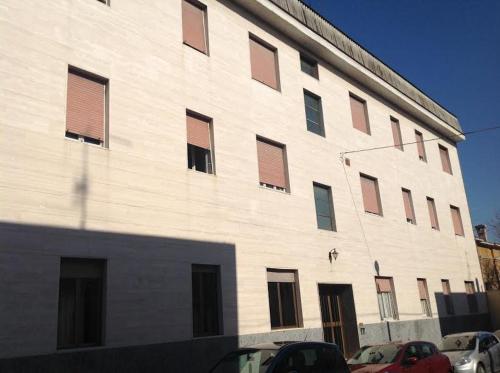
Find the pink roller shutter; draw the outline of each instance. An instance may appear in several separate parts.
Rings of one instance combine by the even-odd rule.
[[[104,137],[105,109],[105,84],[85,77],[69,71],[67,86],[67,114],[66,131],[102,141]]]
[[[439,226],[435,204],[434,200],[430,198],[427,198],[427,202],[429,214],[431,225],[431,227],[437,230],[439,230]]]
[[[206,33],[205,16],[205,10],[188,1],[184,0],[182,2],[182,11],[183,33],[183,41],[187,44],[202,52],[207,53]]]
[[[423,136],[421,132],[415,131],[415,136],[417,144],[417,148],[418,154],[420,159],[426,161],[426,156]]]
[[[462,222],[459,208],[454,206],[450,206],[450,208],[454,229],[454,231],[456,235],[464,236],[463,226]]]
[[[404,206],[406,217],[406,218],[411,220],[414,224],[415,218],[413,210],[411,196],[411,192],[408,190],[403,189],[402,191]]]
[[[283,147],[258,139],[257,140],[258,166],[259,166],[259,178],[261,183],[269,184],[278,187],[285,188],[287,187],[284,160],[284,151]]]
[[[402,139],[399,121],[393,118],[391,118],[391,126],[394,144],[395,148],[402,150],[403,150]]]
[[[440,157],[441,159],[443,171],[448,173],[451,174],[452,174],[451,164],[450,161],[448,149],[440,145],[439,146]]]
[[[250,37],[250,50],[251,68],[252,78],[261,82],[275,89],[278,89],[278,81],[275,51]]]
[[[426,282],[424,279],[419,279],[417,280],[418,284],[418,288],[420,297],[420,299],[428,299],[428,294]]]
[[[374,280],[376,281],[377,292],[380,293],[392,293],[392,289],[391,280],[390,278],[384,278],[378,277]]]
[[[379,203],[378,191],[377,184],[377,180],[361,175],[361,185],[363,200],[365,211],[377,214],[381,214],[381,209]]]
[[[187,128],[187,141],[189,144],[197,146],[206,149],[210,149],[210,129],[209,122],[203,120],[188,114],[186,118]]]
[[[352,117],[353,127],[365,133],[370,134],[370,132],[367,118],[366,107],[366,103],[363,101],[351,95],[350,98],[351,115]]]

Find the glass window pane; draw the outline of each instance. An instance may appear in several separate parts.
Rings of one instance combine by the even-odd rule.
[[[280,283],[280,295],[282,310],[283,326],[293,326],[297,325],[295,303],[295,292],[294,288],[295,288],[293,283]]]
[[[281,327],[280,317],[279,304],[278,287],[279,283],[273,282],[269,282],[268,285],[269,305],[270,309],[271,327]]]

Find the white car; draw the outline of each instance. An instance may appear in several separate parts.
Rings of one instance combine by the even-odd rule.
[[[455,373],[500,373],[500,341],[493,333],[485,332],[469,332],[465,333],[453,334],[444,336],[439,346],[440,351],[448,356],[454,368]]]

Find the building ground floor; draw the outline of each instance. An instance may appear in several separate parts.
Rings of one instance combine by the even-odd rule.
[[[352,355],[360,346],[391,341],[424,340],[438,342],[442,335],[465,330],[490,329],[485,296],[466,280],[464,292],[452,292],[445,279],[440,280],[441,292],[429,286],[426,278],[414,278],[414,288],[396,287],[393,277],[352,270],[350,278],[336,279],[304,270],[300,260],[279,265],[279,258],[252,265],[262,269],[255,277],[238,270],[248,258],[239,257],[234,243],[90,231],[8,223],[0,223],[0,372],[31,372],[206,372],[213,363],[230,350],[269,341],[322,340],[337,343],[347,357]],[[373,285],[373,297],[366,301],[367,292],[362,277]],[[414,297],[415,307],[409,308],[405,293]]]

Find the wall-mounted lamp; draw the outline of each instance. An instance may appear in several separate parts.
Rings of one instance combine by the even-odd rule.
[[[335,247],[334,249],[330,250],[328,254],[328,257],[331,264],[332,262],[332,258],[336,261],[339,254],[336,249]]]

